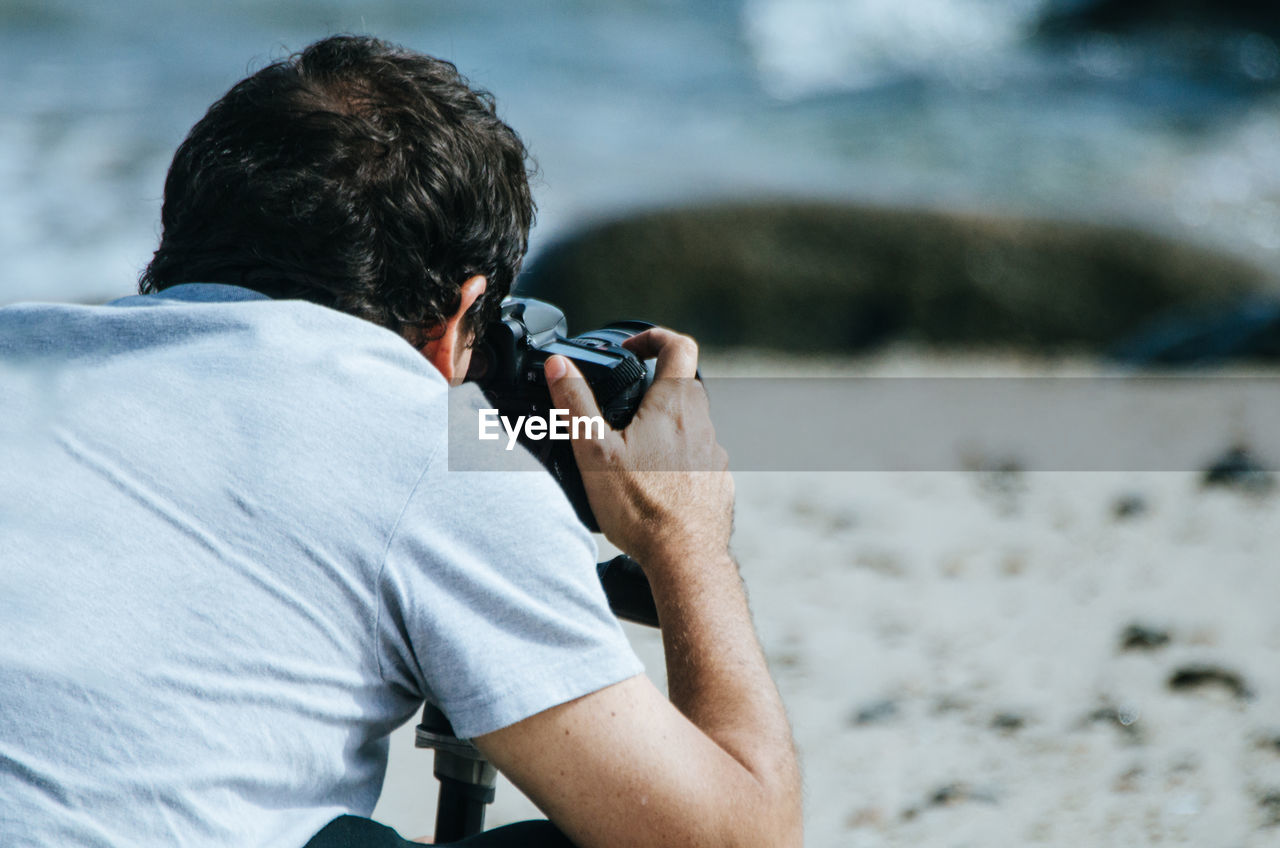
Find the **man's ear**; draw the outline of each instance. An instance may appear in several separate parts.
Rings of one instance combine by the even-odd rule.
[[[464,316],[486,289],[487,281],[484,276],[477,275],[469,278],[461,285],[459,303],[456,311],[441,324],[427,332],[428,339],[422,343],[419,350],[440,372],[448,382],[455,385],[461,382],[466,373],[470,358],[470,339],[467,335],[469,329],[464,327]]]

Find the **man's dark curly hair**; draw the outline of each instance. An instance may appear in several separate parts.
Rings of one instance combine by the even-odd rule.
[[[240,284],[274,298],[305,299],[370,320],[416,341],[458,308],[461,282],[476,274],[487,278],[487,290],[468,315],[470,332],[494,318],[522,263],[534,215],[526,150],[518,135],[497,117],[491,94],[470,87],[453,65],[368,37],[341,36],[325,39],[242,80],[210,108],[177,150],[165,183],[161,244],[140,278],[140,291],[149,294],[186,281]]]

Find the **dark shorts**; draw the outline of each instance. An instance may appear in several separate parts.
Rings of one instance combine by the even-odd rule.
[[[391,828],[362,817],[344,815],[335,819],[327,825],[308,842],[305,848],[420,848],[419,844],[406,840]],[[441,844],[469,848],[573,848],[572,844],[554,825],[546,821],[527,821],[501,827],[458,841]]]

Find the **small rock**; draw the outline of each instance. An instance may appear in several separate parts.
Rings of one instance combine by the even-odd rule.
[[[1158,649],[1167,645],[1171,640],[1170,634],[1165,629],[1135,623],[1127,626],[1122,633],[1120,639],[1120,648],[1124,651],[1144,650],[1149,651]]]
[[[1013,458],[975,463],[965,462],[966,466],[980,473],[979,484],[984,490],[998,495],[1014,497],[1026,491],[1026,483],[1022,464]]]
[[[1171,764],[1168,769],[1165,786],[1166,790],[1185,785],[1195,775],[1201,771],[1201,763],[1199,757],[1193,753],[1189,753]]]
[[[905,575],[906,571],[898,554],[887,550],[868,550],[858,550],[851,561],[854,567],[871,571],[888,577],[901,577]]]
[[[1009,576],[1017,576],[1023,574],[1026,570],[1028,562],[1028,557],[1024,552],[1012,551],[1006,553],[1001,562],[1001,570],[1004,575]]]
[[[1002,712],[994,716],[991,722],[991,728],[1007,733],[1013,733],[1025,727],[1026,721],[1024,717],[1015,713],[1009,712]]]
[[[1113,505],[1112,511],[1114,517],[1118,520],[1122,520],[1137,517],[1147,512],[1149,508],[1147,501],[1141,494],[1127,494],[1118,498]]]
[[[1111,705],[1105,705],[1094,710],[1085,717],[1081,723],[1085,726],[1098,723],[1106,723],[1117,729],[1127,741],[1137,744],[1142,741],[1142,728],[1140,724],[1140,713],[1136,708],[1129,706],[1116,707]]]
[[[1244,700],[1252,698],[1252,693],[1241,674],[1219,666],[1205,664],[1185,666],[1178,669],[1169,677],[1168,687],[1175,692],[1201,690],[1211,687],[1220,687],[1237,699]]]
[[[852,717],[852,724],[860,726],[883,723],[897,716],[899,709],[896,700],[886,699],[867,704],[859,708]]]
[[[972,801],[993,804],[997,803],[996,793],[988,789],[977,788],[965,782],[954,782],[938,787],[922,804],[905,809],[902,814],[903,820],[911,820],[917,817],[922,811],[931,807],[951,806],[964,802]]]
[[[883,828],[885,821],[884,810],[878,807],[865,807],[851,812],[846,818],[845,823],[846,828],[851,830],[862,828]]]
[[[1021,462],[1012,458],[963,455],[959,458],[964,469],[975,473],[974,478],[979,493],[988,501],[998,514],[1006,517],[1016,515],[1020,510],[1020,503],[1028,489],[1025,471]]]
[[[826,521],[826,529],[828,533],[835,534],[844,532],[853,529],[858,525],[855,517],[852,513],[841,511],[837,511],[828,515]]]
[[[1258,804],[1262,812],[1264,827],[1275,827],[1280,826],[1280,791],[1272,791],[1261,795],[1258,800]]]
[[[932,806],[948,806],[967,801],[978,801],[986,803],[996,803],[995,794],[989,790],[976,788],[966,782],[956,782],[939,787],[932,795],[927,803]]]
[[[770,653],[767,657],[769,665],[774,668],[791,670],[803,668],[804,663],[803,655],[797,651],[791,650],[784,650],[777,653]]]
[[[941,715],[954,712],[962,712],[970,708],[971,704],[968,700],[960,696],[948,694],[944,694],[935,700],[932,710],[935,715]]]
[[[857,524],[857,517],[852,512],[815,501],[808,497],[801,497],[790,504],[790,512],[798,518],[815,526],[828,535],[834,535],[846,532],[855,528]]]
[[[813,501],[806,498],[793,501],[790,506],[790,510],[793,515],[802,518],[812,518],[821,514],[821,509],[819,505]]]
[[[1276,486],[1273,473],[1260,464],[1247,448],[1236,445],[1220,456],[1204,472],[1201,483],[1206,487],[1226,487],[1257,495],[1266,494]]]
[[[1112,789],[1115,792],[1125,793],[1136,792],[1140,788],[1139,782],[1146,771],[1140,766],[1133,766],[1118,776],[1113,784]]]

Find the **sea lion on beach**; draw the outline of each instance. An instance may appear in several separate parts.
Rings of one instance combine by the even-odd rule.
[[[800,202],[740,202],[648,212],[586,228],[543,250],[517,284],[522,293],[546,298],[565,308],[571,330],[580,331],[622,318],[640,317],[678,327],[712,345],[837,352],[863,351],[890,339],[905,338],[938,345],[1100,350],[1126,337],[1167,308],[1217,302],[1270,286],[1269,274],[1236,257],[1125,227],[900,208]]]

